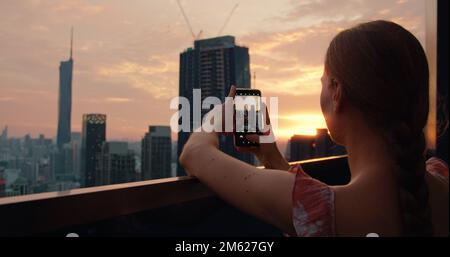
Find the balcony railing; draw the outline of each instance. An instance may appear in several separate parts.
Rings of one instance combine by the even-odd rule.
[[[61,192],[54,192],[6,198],[0,199],[0,236],[64,236],[69,233],[76,233],[81,236],[239,236],[282,236],[281,232],[275,228],[232,207],[220,199],[211,191],[194,178],[184,177],[173,178],[79,189]],[[312,176],[331,185],[338,185],[348,183],[350,176],[346,156],[340,156],[300,162],[304,170]]]

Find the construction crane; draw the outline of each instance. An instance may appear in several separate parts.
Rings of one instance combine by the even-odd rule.
[[[203,30],[200,30],[198,34],[196,36],[195,34],[191,24],[185,12],[183,7],[180,2],[180,0],[176,0],[177,3],[185,21],[186,25],[187,25],[191,35],[194,40],[199,40],[203,32]],[[233,14],[238,7],[239,5],[239,3],[237,3],[232,9],[219,31],[218,34],[219,37],[223,31],[230,20]]]
[[[197,35],[197,36],[195,35],[190,22],[180,2],[180,0],[176,0],[181,12],[188,27],[190,31],[192,38],[195,40],[199,39],[203,31],[201,29],[200,31]]]
[[[201,36],[203,32],[203,30],[200,30],[200,31],[197,35],[195,39],[197,40],[200,39]]]
[[[226,19],[224,23],[220,29],[217,35],[218,36],[220,36],[225,28],[226,26],[229,22],[233,14],[238,7],[240,5],[237,3],[233,8]]]

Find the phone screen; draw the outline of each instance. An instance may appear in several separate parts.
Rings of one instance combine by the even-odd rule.
[[[260,134],[263,128],[262,126],[264,123],[262,119],[263,117],[261,111],[261,91],[254,89],[237,89],[236,92],[234,108],[235,106],[235,116],[234,114],[235,122],[235,145],[241,147],[259,146],[259,144],[247,140],[245,136],[249,134]]]

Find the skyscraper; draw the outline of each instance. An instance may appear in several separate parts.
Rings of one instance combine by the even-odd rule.
[[[171,177],[171,154],[172,150],[171,139],[171,130],[169,126],[149,126],[149,132],[147,132],[142,140],[141,155],[141,172],[142,180],[156,179],[163,178]]]
[[[65,144],[70,142],[71,136],[71,119],[72,87],[72,83],[73,61],[72,57],[73,41],[73,28],[71,32],[70,56],[69,60],[61,62],[59,69],[59,91],[58,114],[57,144],[57,145],[60,150]]]
[[[201,98],[203,100],[208,97],[212,96],[220,98],[223,101],[228,94],[230,87],[234,85],[239,88],[251,88],[250,69],[250,60],[248,48],[235,45],[235,39],[232,35],[214,38],[194,41],[194,48],[189,48],[180,54],[179,96],[185,97],[190,101],[191,105],[191,122],[190,120],[191,132],[193,129],[192,115],[193,111],[193,89],[201,89],[202,93]],[[249,163],[253,164],[254,160],[252,155],[248,154],[237,153],[234,148],[232,137],[220,136],[220,146],[221,150],[234,157]],[[185,143],[189,137],[190,133],[181,131],[178,135],[178,156],[179,156]],[[177,175],[181,176],[185,174],[183,168],[178,164]],[[202,116],[208,111],[202,111]]]
[[[105,185],[122,183],[133,182],[136,180],[136,176],[135,161],[134,152],[128,148],[128,142],[104,142],[102,145],[101,151],[98,155],[98,161],[96,167],[95,185]]]
[[[82,186],[86,187],[95,186],[96,178],[96,164],[98,161],[98,156],[101,152],[102,146],[106,139],[106,115],[102,114],[84,114],[82,124],[82,140],[81,159],[82,163],[81,167],[82,175]]]

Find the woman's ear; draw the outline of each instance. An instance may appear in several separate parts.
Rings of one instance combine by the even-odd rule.
[[[333,93],[332,91],[333,110],[335,113],[340,111],[342,107],[343,97],[343,89],[342,85],[338,80],[334,79],[331,80],[332,85]]]

